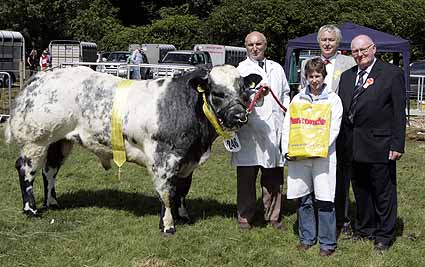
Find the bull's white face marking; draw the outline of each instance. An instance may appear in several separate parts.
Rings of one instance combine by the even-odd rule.
[[[223,65],[225,66],[221,66],[213,68],[210,73],[210,77],[214,84],[221,86],[222,86],[235,93],[239,93],[235,90],[238,88],[238,82],[240,78],[240,75],[238,70],[232,66],[228,65]]]

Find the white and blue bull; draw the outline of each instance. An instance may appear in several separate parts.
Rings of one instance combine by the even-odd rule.
[[[111,141],[111,123],[113,107],[117,107],[122,119],[122,138],[127,161],[146,166],[152,176],[161,203],[160,222],[160,230],[167,234],[175,234],[175,221],[178,217],[188,220],[184,200],[189,190],[194,169],[208,158],[211,146],[218,134],[203,112],[203,96],[197,89],[202,88],[205,92],[207,102],[223,128],[233,131],[241,127],[246,120],[246,107],[241,100],[241,95],[248,84],[257,83],[262,79],[257,75],[251,75],[242,79],[235,67],[226,65],[214,67],[209,73],[206,69],[200,68],[181,77],[129,82],[124,94],[119,92],[123,79],[94,71],[85,67],[69,68],[40,73],[32,77],[18,97],[6,130],[6,137],[9,142],[13,141],[21,148],[21,153],[15,165],[18,172],[23,202],[23,212],[30,216],[38,216],[39,212],[36,208],[33,186],[36,171],[41,167],[44,184],[44,208],[58,206],[55,189],[56,176],[65,159],[71,152],[73,144],[77,143],[97,155],[105,169],[110,169],[113,156]]]

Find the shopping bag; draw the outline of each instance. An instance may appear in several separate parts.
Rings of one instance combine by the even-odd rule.
[[[288,156],[292,158],[300,159],[321,157],[325,159],[328,155],[330,128],[331,107],[330,104],[293,103],[290,103],[290,122]]]

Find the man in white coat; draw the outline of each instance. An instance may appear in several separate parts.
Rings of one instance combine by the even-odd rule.
[[[324,83],[327,84],[327,88],[338,94],[339,88],[339,83],[342,72],[356,65],[356,63],[352,57],[344,55],[337,51],[339,44],[342,39],[341,31],[334,25],[324,25],[319,30],[317,36],[317,40],[321,50],[321,55],[320,57],[325,64],[327,74]],[[338,160],[335,201],[337,225],[338,231],[346,235],[351,235],[351,224],[349,216],[349,192],[351,172],[351,167],[350,163],[343,162],[339,156]],[[307,60],[302,62],[301,71],[301,83],[300,88],[305,88],[307,84],[307,81],[305,77],[305,66]]]
[[[257,173],[261,170],[262,199],[263,200],[265,221],[277,229],[284,229],[281,220],[281,189],[283,182],[283,174],[284,158],[280,149],[284,113],[271,95],[267,93],[254,107],[247,124],[242,127],[238,133],[241,146],[241,151],[232,153],[232,164],[237,167],[237,202],[238,220],[240,229],[251,229],[252,221],[256,211],[256,181]],[[264,80],[260,83],[274,93],[287,108],[289,104],[289,95],[290,89],[282,66],[275,62],[265,58],[265,51],[267,47],[266,37],[260,32],[255,31],[248,34],[245,39],[245,44],[248,54],[248,58],[239,64],[238,69],[242,77],[254,73],[261,75]]]

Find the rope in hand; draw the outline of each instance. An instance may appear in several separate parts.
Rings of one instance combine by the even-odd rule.
[[[260,86],[248,108],[247,111],[248,114],[251,113],[254,106],[260,97],[265,93],[267,89],[263,86]],[[269,92],[270,91],[273,97],[282,110],[286,113],[287,109],[281,102],[270,88]]]

